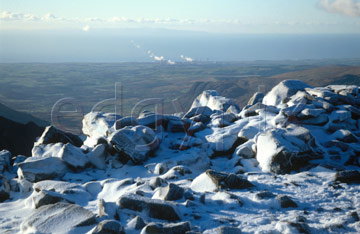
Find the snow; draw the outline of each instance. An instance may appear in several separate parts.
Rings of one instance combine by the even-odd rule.
[[[213,192],[217,190],[217,186],[216,185],[213,181],[206,173],[202,173],[202,174],[195,178],[191,184],[190,187],[193,191],[202,193],[203,192]]]

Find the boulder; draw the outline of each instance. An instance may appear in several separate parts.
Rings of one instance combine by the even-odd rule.
[[[152,113],[143,117],[139,117],[138,119],[138,123],[141,125],[146,126],[153,129],[157,128],[157,127],[162,125],[166,126],[167,119],[166,121],[166,119],[163,115],[159,114]]]
[[[349,171],[341,171],[337,172],[335,177],[335,181],[343,183],[352,184],[360,184],[360,173],[359,171],[351,170]]]
[[[160,219],[165,220],[172,221],[176,221],[180,220],[180,217],[172,204],[168,202],[155,199],[152,199],[133,194],[131,195],[125,195],[121,196],[117,202],[118,206],[122,209],[128,209],[140,212],[145,212],[152,218]]]
[[[116,121],[117,120],[122,118],[122,116],[112,113],[95,112],[91,112],[87,114],[83,117],[82,124],[82,129],[83,133],[87,136],[95,139],[103,137],[106,137]]]
[[[34,145],[34,147],[32,149],[32,157],[57,157],[58,155],[58,154],[64,145],[64,143],[59,142],[61,143],[56,143],[44,144]]]
[[[91,164],[97,168],[102,170],[106,169],[106,162],[105,162],[107,154],[106,148],[104,144],[99,144],[90,152],[88,154],[88,159]]]
[[[41,233],[63,233],[67,232],[76,227],[90,225],[96,222],[94,214],[90,211],[83,208],[75,204],[70,204],[61,202],[57,202],[59,203],[49,205],[45,205],[41,207],[25,219],[21,224],[20,229],[22,233],[32,232]]]
[[[202,233],[206,234],[239,234],[241,233],[241,229],[235,227],[222,226],[215,228],[206,230]]]
[[[64,161],[59,158],[55,157],[49,157],[47,158],[29,158],[23,162],[18,164],[19,169],[17,173],[19,178],[24,178],[31,182],[36,182],[44,180],[54,179],[58,177],[62,177],[68,170],[68,169]]]
[[[199,121],[204,123],[208,121],[210,116],[215,112],[212,110],[207,106],[196,106],[198,107],[193,107],[182,117],[185,118],[195,118],[196,116],[197,120],[193,119],[194,121],[199,122]]]
[[[118,130],[125,127],[130,126],[135,126],[139,124],[136,118],[132,116],[128,116],[117,120],[116,121],[114,125],[115,130]]]
[[[58,155],[62,160],[70,166],[76,168],[84,168],[89,161],[88,157],[87,156],[82,150],[82,149],[77,147],[70,144],[65,144],[60,151]]]
[[[161,187],[156,190],[152,198],[153,199],[159,199],[163,200],[172,201],[178,200],[183,198],[184,190],[184,189],[175,184],[171,183],[165,187]]]
[[[225,112],[229,107],[233,106],[239,110],[239,107],[231,100],[227,98],[218,95],[218,93],[214,90],[206,90],[196,97],[192,104],[191,109],[193,108],[205,106],[209,107],[212,111],[217,110]]]
[[[42,190],[44,191],[41,191],[32,197],[32,199],[34,206],[36,209],[42,206],[47,205],[54,204],[58,202],[67,202],[60,194],[56,193],[57,192]]]
[[[295,94],[299,91],[303,91],[307,88],[311,88],[311,86],[301,81],[297,80],[284,80],[274,87],[272,89],[269,93],[267,93],[263,99],[262,103],[266,105],[270,105],[275,106],[281,104],[283,100],[290,97]]]
[[[77,136],[73,134],[62,131],[53,126],[50,126],[46,127],[40,138],[36,141],[34,145],[48,144],[55,143],[60,143],[58,142],[65,143],[63,144],[69,143],[78,147],[80,147],[83,143],[81,139]]]
[[[253,150],[253,145],[254,147],[255,143],[253,140],[250,140],[245,143],[238,146],[235,150],[234,154],[241,157],[246,159],[253,158],[254,158],[256,154]]]
[[[118,222],[114,220],[104,220],[100,222],[91,233],[94,234],[125,234],[123,226]]]
[[[256,194],[256,198],[260,200],[274,198],[275,196],[272,192],[268,191],[262,191],[264,192],[259,192]]]
[[[135,164],[140,164],[144,162],[147,158],[150,153],[157,148],[160,142],[156,135],[150,128],[143,126],[136,126],[134,127],[126,127],[115,132],[110,136],[110,141],[113,145],[116,150],[121,153],[129,159]]]
[[[172,118],[168,120],[167,127],[167,131],[170,132],[184,132],[185,130],[185,125],[183,121],[180,118],[176,119]]]
[[[167,183],[166,180],[163,179],[159,177],[154,177],[156,178],[152,178],[149,182],[149,185],[153,190]]]
[[[167,234],[182,234],[186,233],[191,230],[190,223],[188,222],[182,222],[178,223],[150,223],[143,228],[141,233],[144,234],[166,233]]]
[[[131,220],[127,225],[130,229],[131,228],[137,230],[141,230],[142,228],[146,226],[146,224],[143,219],[139,216],[137,216]]]
[[[292,200],[292,199],[285,195],[277,195],[276,198],[279,201],[281,208],[291,208],[289,207],[295,208],[299,206]]]
[[[250,99],[248,102],[248,105],[253,105],[257,103],[262,102],[263,98],[264,98],[264,94],[260,92],[256,92]]]
[[[5,170],[9,170],[10,168],[11,157],[11,153],[7,150],[4,150],[0,151],[0,175],[4,173]]]
[[[10,185],[6,177],[4,177],[0,176],[0,203],[10,198]]]
[[[227,112],[219,114],[213,115],[212,114],[211,119],[212,119],[210,125],[216,127],[224,127],[229,125],[234,121],[237,119],[236,115],[232,113],[228,112]]]
[[[257,150],[256,158],[260,165],[261,169],[265,172],[272,172],[281,174],[288,173],[293,170],[297,170],[303,167],[311,166],[310,161],[314,159],[318,159],[322,157],[320,150],[316,146],[314,138],[307,129],[294,125],[292,125],[285,129],[271,129],[259,135],[256,142]]]

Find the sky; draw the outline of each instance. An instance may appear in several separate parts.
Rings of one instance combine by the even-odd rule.
[[[360,34],[360,1],[356,0],[170,0],[125,0],[64,0],[60,1],[56,0],[0,0],[0,30],[36,30],[40,29],[53,30],[73,29],[86,32],[96,29],[137,28],[156,28],[198,31],[214,33],[247,33],[314,34],[320,33],[329,34]]]

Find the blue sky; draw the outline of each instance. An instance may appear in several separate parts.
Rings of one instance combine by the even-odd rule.
[[[76,29],[86,31],[108,28],[161,28],[197,31],[235,33],[360,33],[360,1],[356,0],[170,0],[133,0],[129,1],[115,0],[95,0],[91,1],[81,0],[72,1],[68,0],[59,1],[39,0],[1,0],[0,11],[0,29],[30,30],[35,29]]]

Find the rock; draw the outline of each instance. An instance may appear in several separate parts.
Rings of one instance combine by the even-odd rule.
[[[246,179],[234,174],[230,174],[218,172],[211,170],[207,170],[206,172],[201,174],[193,180],[193,181],[190,187],[193,191],[198,192],[212,192],[216,191],[221,188],[236,189],[242,189],[254,187],[254,185],[252,184]]]
[[[168,165],[163,163],[157,163],[154,169],[154,174],[160,175],[166,173],[168,170]]]
[[[205,90],[207,91],[203,91],[200,95],[196,97],[192,104],[191,109],[193,108],[205,106],[209,107],[212,110],[219,110],[224,112],[231,106],[233,106],[239,110],[239,108],[234,102],[227,98],[218,95],[218,93],[214,90]]]
[[[61,195],[51,191],[47,191],[43,190],[44,191],[40,191],[39,193],[32,197],[32,199],[35,209],[36,209],[42,206],[47,205],[54,204],[61,201],[62,202],[67,202]]]
[[[269,93],[267,93],[263,99],[262,103],[266,105],[270,105],[275,106],[281,104],[281,103],[284,99],[289,97],[295,94],[299,91],[304,91],[306,87],[307,88],[311,88],[312,87],[303,82],[298,80],[284,80],[274,87],[272,89]]]
[[[156,178],[152,178],[149,182],[149,186],[154,190],[159,187],[162,186],[162,185],[167,183],[166,180],[163,179],[159,177],[154,177]]]
[[[92,234],[125,234],[124,229],[121,225],[121,224],[114,220],[103,220],[98,224],[92,232]]]
[[[279,201],[281,208],[291,208],[289,207],[295,208],[299,206],[292,200],[292,199],[285,195],[277,195],[276,198]]]
[[[353,143],[358,142],[358,141],[357,137],[348,130],[342,129],[340,129],[331,135],[336,139],[346,143]]]
[[[76,168],[84,168],[89,161],[89,160],[86,154],[81,149],[70,144],[65,144],[60,151],[58,155],[62,160],[70,166]]]
[[[169,223],[165,224],[159,223],[151,223],[147,225],[143,228],[141,233],[144,234],[159,234],[163,233],[170,234],[182,234],[186,233],[191,230],[190,223],[188,222],[181,222],[179,223]]]
[[[210,125],[216,127],[224,127],[229,125],[234,121],[235,121],[237,117],[236,116],[235,114],[227,112],[223,113],[214,115],[216,116],[212,115],[211,117],[212,119]]]
[[[250,140],[245,143],[238,146],[235,150],[234,154],[243,158],[247,159],[254,158],[256,154],[253,150],[253,145],[254,147],[255,143],[253,140]]]
[[[222,226],[215,228],[206,230],[202,233],[206,234],[239,234],[241,233],[241,229],[235,227]]]
[[[320,114],[319,116],[312,118],[304,119],[300,121],[301,124],[318,125],[322,125],[326,124],[329,120],[329,118],[327,114]]]
[[[4,150],[0,151],[0,174],[3,174],[5,170],[9,170],[10,168],[11,157],[11,153],[7,150]]]
[[[137,216],[131,220],[127,225],[129,227],[136,230],[139,230],[145,227],[146,225],[146,224],[143,219],[139,216]]]
[[[24,220],[21,224],[20,229],[22,233],[32,232],[41,233],[63,233],[68,231],[75,227],[84,226],[90,225],[96,223],[95,217],[93,213],[75,204],[70,204],[61,202],[57,202],[59,203],[48,205],[42,206]]]
[[[105,162],[107,154],[106,148],[104,144],[99,144],[90,152],[88,154],[88,159],[91,164],[97,168],[102,170],[106,169],[106,162]]]
[[[139,124],[136,118],[131,116],[127,116],[129,117],[124,117],[116,121],[114,125],[115,130],[118,130],[125,127],[130,126],[135,126]]]
[[[171,183],[165,187],[161,187],[157,189],[152,198],[153,199],[159,199],[169,201],[173,201],[177,200],[182,199],[184,193],[184,189],[175,184]]]
[[[190,135],[194,135],[194,133],[204,130],[206,128],[205,124],[204,124],[201,122],[196,122],[191,125],[190,126],[187,131],[188,134]]]
[[[40,138],[36,141],[34,145],[48,144],[53,143],[57,143],[61,142],[61,143],[65,144],[69,143],[78,147],[80,147],[83,143],[81,139],[77,136],[73,134],[62,131],[53,126],[50,126],[46,127]]]
[[[316,147],[314,138],[306,128],[295,126],[290,126],[285,129],[271,129],[259,135],[256,142],[257,150],[257,154],[256,158],[260,165],[261,169],[265,172],[272,172],[281,174],[288,173],[293,170],[297,170],[303,167],[310,166],[309,161],[320,158],[322,157],[321,152]]]
[[[248,105],[253,105],[257,103],[262,102],[263,98],[264,98],[264,94],[260,92],[256,92],[250,99],[248,102]]]
[[[61,149],[64,145],[63,143],[54,143],[56,144],[50,143],[52,144],[44,144],[34,145],[34,147],[32,149],[32,157],[57,157]]]
[[[183,121],[179,118],[175,118],[174,116],[170,116],[172,117],[168,120],[167,127],[167,131],[170,132],[185,132],[185,125]]]
[[[300,119],[317,118],[315,117],[321,116],[319,115],[323,113],[326,111],[322,108],[314,108],[312,109],[306,108],[304,109],[296,116]]]
[[[193,118],[193,120],[197,122],[201,122],[206,123],[209,119],[209,117],[215,112],[212,110],[207,106],[196,106],[198,107],[193,107],[182,117],[185,118]]]
[[[160,219],[165,220],[172,221],[176,221],[180,220],[180,218],[172,204],[168,202],[159,200],[152,199],[135,195],[122,195],[117,202],[120,209],[128,209],[140,212],[145,212],[152,218]]]
[[[241,177],[237,175],[233,174],[229,174],[225,180],[224,183],[226,187],[226,188],[233,189],[242,189],[254,187],[254,185],[248,181],[248,180]]]
[[[110,141],[113,145],[115,149],[119,152],[123,154],[127,157],[135,164],[140,164],[144,162],[147,158],[149,154],[157,148],[160,142],[153,131],[149,128],[144,126],[136,126],[134,127],[126,127],[119,130],[113,133],[110,137]]]
[[[349,171],[340,171],[336,173],[335,177],[335,181],[343,183],[352,184],[352,183],[356,184],[360,184],[360,172],[358,171],[353,170]]]
[[[8,181],[5,177],[0,176],[0,203],[10,198],[10,185]]]
[[[285,221],[281,221],[277,223],[275,227],[280,233],[288,233],[286,234],[295,233],[302,233],[309,234],[311,233],[310,228],[306,223],[300,222],[293,222]]]
[[[146,126],[152,129],[154,129],[161,125],[165,125],[167,121],[166,120],[164,116],[159,114],[152,113],[143,117],[139,117],[138,119],[138,123],[141,125]]]
[[[46,158],[29,158],[23,162],[18,164],[19,168],[17,173],[19,178],[24,178],[31,182],[36,182],[44,180],[54,179],[58,177],[62,177],[68,170],[66,164],[60,158],[54,157],[50,157]]]
[[[256,198],[260,200],[264,199],[268,199],[276,197],[275,196],[275,195],[269,191],[262,191],[264,192],[259,192],[256,194]]]
[[[111,113],[95,112],[91,112],[87,114],[83,117],[82,124],[82,130],[85,135],[90,137],[96,139],[107,136],[110,130],[114,125],[116,120],[120,119],[123,117],[122,116]]]

